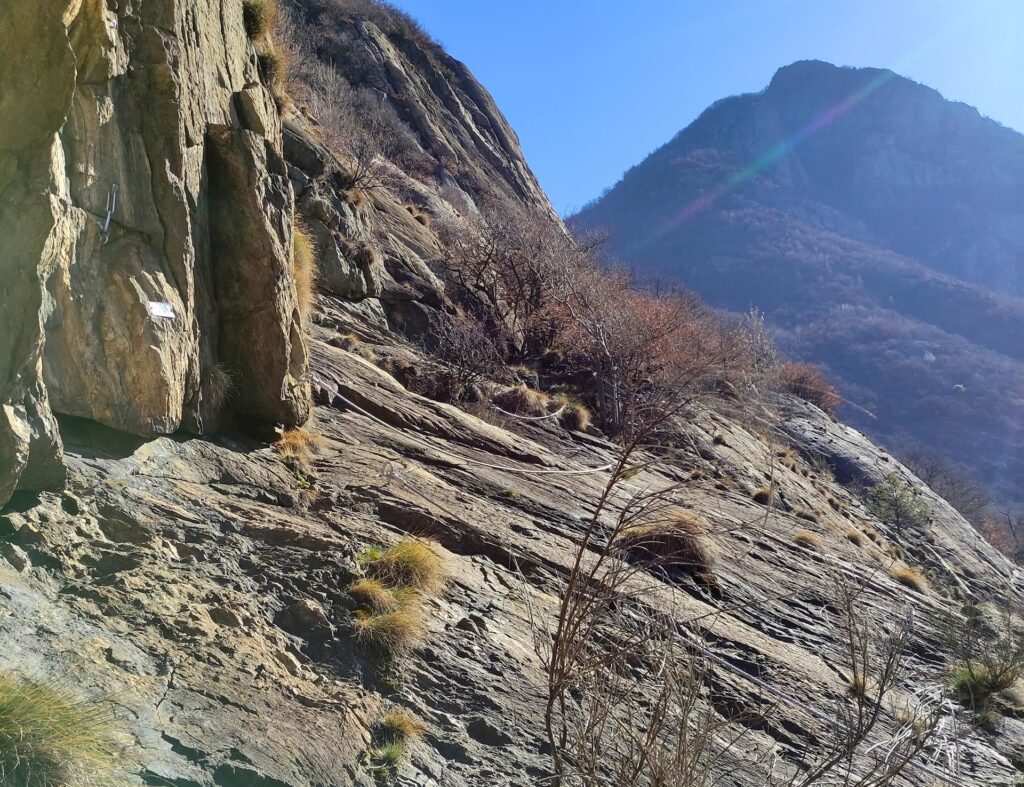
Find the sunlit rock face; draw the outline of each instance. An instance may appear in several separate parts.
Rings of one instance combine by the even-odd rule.
[[[23,475],[23,486],[55,481],[58,449],[50,411],[89,418],[123,431],[145,435],[210,430],[220,416],[209,385],[214,368],[234,379],[234,411],[283,424],[300,424],[308,415],[307,364],[291,274],[293,195],[282,155],[280,118],[270,93],[261,85],[254,49],[244,31],[240,2],[177,0],[110,5],[88,0],[50,3],[53,13],[43,13],[38,5],[8,4],[0,13],[5,39],[33,41],[32,47],[5,46],[0,102],[6,119],[0,132],[0,186],[3,202],[0,243],[4,285],[5,325],[0,363],[8,406],[1,451],[9,457],[0,491]]]
[[[63,480],[60,442],[41,381],[43,281],[53,270],[65,244],[67,203],[58,164],[63,159],[58,133],[71,106],[75,81],[75,60],[63,22],[73,13],[67,2],[48,1],[27,7],[6,3],[0,10],[0,29],[11,41],[32,42],[32,47],[6,45],[0,48],[0,114],[5,120],[0,125],[0,302],[3,308],[0,326],[0,504],[8,499],[20,481],[27,486],[54,486]]]

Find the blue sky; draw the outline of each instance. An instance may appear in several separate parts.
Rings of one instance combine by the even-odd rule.
[[[843,65],[886,67],[937,89],[948,98],[968,103],[1004,124],[1024,132],[1024,0],[626,0],[392,0],[413,16],[456,57],[466,63],[492,94],[520,137],[527,159],[560,213],[577,208],[615,182],[627,169],[692,121],[708,105],[721,97],[763,89],[779,66],[812,57]]]

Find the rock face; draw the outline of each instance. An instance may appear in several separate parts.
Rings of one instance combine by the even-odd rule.
[[[389,104],[413,132],[418,149],[442,170],[448,180],[469,196],[511,197],[545,208],[554,215],[547,198],[523,157],[518,138],[486,89],[480,84],[464,64],[453,58],[413,21],[370,3],[323,0],[284,0],[283,5],[294,10],[294,19],[311,53],[320,61],[338,68],[349,85],[372,89]]]
[[[542,690],[531,619],[549,614],[605,475],[578,470],[605,467],[618,451],[612,443],[567,432],[551,422],[495,425],[411,393],[358,355],[333,347],[334,329],[320,327],[311,346],[318,402],[311,428],[324,439],[313,477],[314,493],[267,448],[247,441],[129,437],[82,421],[66,429],[70,487],[0,515],[0,669],[25,668],[65,675],[90,696],[118,698],[117,724],[130,740],[124,784],[320,787],[375,784],[367,759],[375,727],[391,706],[408,707],[427,727],[396,775],[399,784],[519,787],[545,777]],[[704,631],[716,663],[712,681],[724,715],[768,700],[781,702],[780,719],[746,731],[751,752],[799,756],[829,740],[828,715],[849,699],[841,631],[827,585],[833,576],[855,579],[875,625],[886,628],[913,610],[915,625],[900,696],[932,691],[944,622],[968,593],[1009,604],[1024,591],[1024,579],[943,502],[924,490],[934,514],[928,538],[900,539],[822,468],[826,460],[848,480],[895,472],[920,483],[862,436],[796,400],[776,402],[796,459],[771,468],[772,446],[737,422],[701,407],[691,412],[681,467],[653,464],[625,484],[622,496],[690,474],[684,505],[708,524],[721,598],[693,582],[650,577],[646,603],[683,621],[716,621]],[[426,604],[424,645],[394,668],[385,668],[356,643],[350,583],[362,574],[357,557],[367,544],[391,544],[412,534],[438,542],[450,580],[446,591]],[[991,733],[965,733],[949,777],[965,785],[1011,784],[1024,751],[1021,720],[1009,716]],[[927,570],[933,591],[914,594],[888,577],[889,552],[899,545],[907,562]],[[750,496],[772,475],[779,503],[769,511]],[[793,535],[809,529],[821,539],[820,551],[800,547]],[[877,541],[856,545],[846,535],[854,527],[876,533]],[[899,785],[929,785],[930,774],[911,769]],[[740,786],[764,783],[750,772],[732,777]],[[888,712],[878,742],[899,722]],[[946,762],[939,740],[927,755]]]
[[[44,23],[37,8],[6,6],[3,33],[36,42],[29,53],[5,46],[13,77],[0,86],[0,106],[17,122],[5,124],[1,140],[5,230],[0,255],[7,265],[18,265],[6,301],[26,310],[25,326],[42,317],[46,340],[30,331],[3,340],[20,342],[0,359],[21,392],[5,412],[7,426],[0,444],[15,446],[33,435],[40,457],[23,477],[25,486],[54,480],[42,457],[58,458],[50,409],[141,435],[167,434],[183,427],[201,433],[217,422],[220,404],[210,390],[216,369],[235,380],[235,412],[284,424],[300,424],[307,416],[306,361],[291,270],[293,196],[283,160],[280,121],[270,94],[260,83],[254,48],[245,35],[239,2],[170,0],[121,4],[116,12],[99,0],[54,4]],[[26,449],[11,448],[21,465],[28,461]]]
[[[0,73],[5,74],[0,87],[0,111],[7,119],[0,129],[0,302],[4,307],[3,329],[0,333],[0,502],[6,502],[20,481],[25,488],[43,488],[62,484],[61,445],[41,378],[43,281],[50,276],[64,250],[66,223],[60,174],[51,165],[63,157],[57,135],[69,110],[73,94],[75,63],[64,25],[76,4],[52,1],[30,10],[6,3],[0,11],[0,28],[11,41],[35,41],[34,47],[4,46],[0,52]]]
[[[1024,451],[1016,437],[1022,411],[1018,392],[1024,384],[1024,350],[1018,338],[1024,331],[1024,137],[921,85],[884,70],[840,68],[811,60],[780,69],[764,92],[720,100],[575,218],[582,226],[607,228],[613,248],[627,263],[680,280],[717,306],[743,313],[754,306],[763,311],[789,353],[826,366],[848,402],[843,417],[896,450],[924,449],[960,464],[994,489],[1008,507],[1024,500]]]
[[[524,159],[517,137],[487,91],[464,65],[450,56],[411,20],[372,3],[325,0],[284,0],[293,51],[293,81],[299,110],[286,120],[285,145],[299,213],[314,239],[320,263],[320,289],[354,303],[381,328],[392,327],[415,337],[427,325],[427,310],[443,301],[443,287],[430,267],[440,254],[436,235],[428,225],[478,214],[483,204],[510,199],[557,220],[554,211]],[[322,141],[359,135],[359,126],[369,127],[370,141],[381,153],[371,185],[352,187],[349,181],[354,164]],[[344,107],[317,120],[315,110],[334,103]],[[358,93],[363,102],[347,107]],[[306,101],[312,93],[319,101]]]

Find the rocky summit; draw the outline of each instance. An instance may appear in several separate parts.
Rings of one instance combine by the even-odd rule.
[[[424,785],[1015,785],[1024,773],[1024,644],[1019,630],[1024,574],[905,466],[829,413],[829,401],[776,379],[780,363],[763,332],[692,301],[661,300],[589,262],[587,243],[570,238],[524,160],[517,138],[485,89],[407,16],[363,0],[42,0],[0,5],[0,752],[0,785],[173,785],[177,787],[330,787],[383,784]]]

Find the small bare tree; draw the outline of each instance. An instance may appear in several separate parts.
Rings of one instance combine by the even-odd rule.
[[[628,441],[653,421],[664,421],[661,414],[677,409],[678,404],[717,390],[730,380],[745,374],[745,357],[740,334],[716,316],[706,312],[693,295],[679,294],[657,297],[632,289],[630,276],[625,270],[607,270],[592,259],[582,258],[576,266],[562,269],[556,294],[559,341],[566,348],[572,362],[593,380],[599,420],[603,429]]]
[[[448,394],[451,401],[462,401],[475,390],[479,383],[493,375],[503,362],[500,350],[482,324],[465,314],[455,314],[437,310],[431,315],[429,331],[424,338],[425,348],[445,364],[449,374]]]
[[[443,274],[463,294],[486,310],[484,322],[506,342],[514,355],[521,357],[544,350],[550,335],[546,314],[555,277],[574,249],[571,239],[550,217],[536,213],[525,207],[507,201],[485,204],[480,218],[451,221],[441,226],[439,234],[445,247],[445,254],[439,261]]]
[[[918,449],[909,452],[904,459],[906,466],[936,493],[950,504],[967,520],[977,527],[988,513],[991,503],[990,496],[981,484],[962,470],[943,457],[925,450]]]

